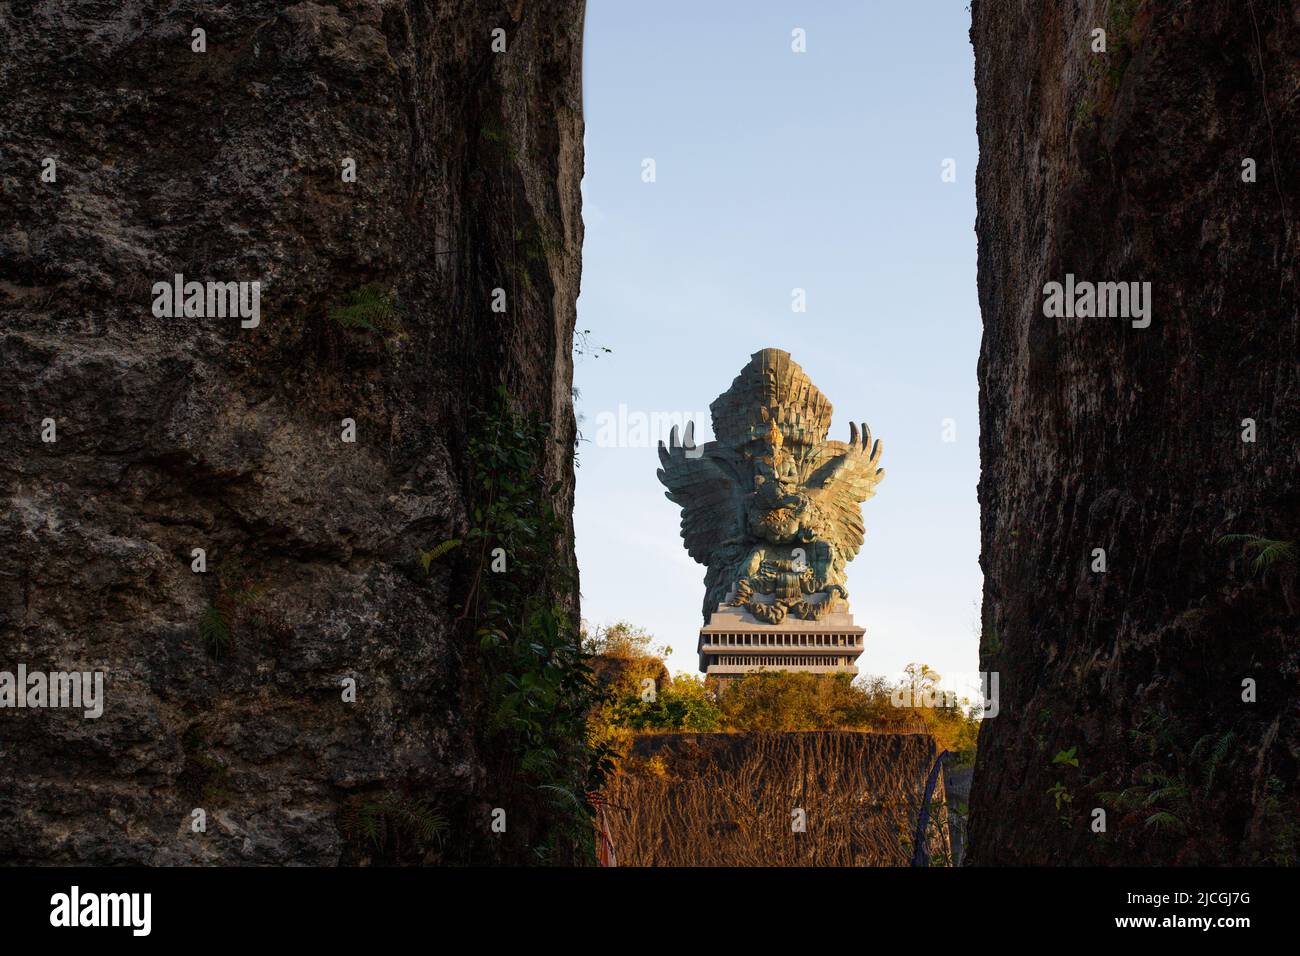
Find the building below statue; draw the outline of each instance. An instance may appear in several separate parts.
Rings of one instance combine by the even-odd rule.
[[[724,681],[737,679],[749,673],[764,671],[794,671],[821,674],[858,674],[856,663],[864,648],[865,629],[854,625],[847,602],[832,592],[821,592],[806,596],[810,603],[834,602],[819,614],[818,619],[801,619],[789,614],[778,624],[763,623],[744,607],[725,601],[719,605],[699,634],[699,665],[701,672]]]
[[[755,352],[728,389],[709,405],[715,439],[697,446],[690,425],[682,436],[675,427],[659,448],[659,476],[669,499],[681,507],[681,535],[688,554],[707,568],[698,648],[702,672],[726,680],[766,670],[856,675],[865,631],[855,626],[848,610],[847,567],[863,546],[865,532],[859,505],[873,496],[884,475],[881,444],[864,424],[849,423],[848,443],[827,439],[833,407],[786,351],[770,348]]]

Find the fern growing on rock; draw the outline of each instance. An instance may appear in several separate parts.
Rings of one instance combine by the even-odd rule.
[[[354,799],[343,813],[342,828],[347,839],[362,840],[381,852],[392,846],[399,852],[403,841],[423,850],[440,848],[448,825],[446,817],[429,801],[396,793],[383,793]]]
[[[1254,534],[1225,534],[1218,538],[1217,543],[1221,545],[1228,544],[1240,544],[1244,554],[1253,554],[1252,570],[1255,574],[1263,575],[1276,566],[1282,564],[1293,564],[1296,559],[1296,546],[1295,542],[1267,538]]]
[[[224,614],[216,605],[209,605],[202,613],[199,620],[198,631],[201,641],[212,656],[218,658],[231,647],[231,632]]]
[[[397,334],[401,331],[400,312],[397,306],[395,290],[372,283],[364,285],[350,293],[345,303],[331,307],[328,312],[329,318],[341,328],[352,330],[360,329],[383,335]]]

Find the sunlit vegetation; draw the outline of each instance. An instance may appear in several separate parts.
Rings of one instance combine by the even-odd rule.
[[[858,677],[774,671],[749,675],[720,689],[715,679],[683,673],[669,677],[662,661],[669,649],[652,647],[653,637],[638,627],[622,622],[584,632],[584,649],[593,656],[594,669],[604,688],[604,698],[591,715],[593,734],[617,751],[625,751],[631,737],[639,733],[672,731],[715,732],[839,730],[929,734],[961,764],[972,762],[978,733],[977,708],[967,701],[945,699],[937,691],[940,675],[924,665],[912,665],[907,679],[897,685],[879,677]],[[936,707],[915,705],[935,698]]]

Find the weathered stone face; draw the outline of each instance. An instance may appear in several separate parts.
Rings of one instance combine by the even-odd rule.
[[[14,665],[103,670],[108,701],[97,722],[57,712],[0,713],[0,858],[66,863],[329,863],[349,858],[337,817],[352,794],[417,791],[474,811],[488,782],[477,740],[476,666],[449,634],[454,616],[450,565],[419,569],[416,551],[455,536],[466,520],[465,443],[470,408],[503,382],[522,411],[555,423],[558,441],[546,466],[567,515],[572,494],[571,334],[579,279],[582,2],[356,2],[338,6],[250,1],[192,12],[166,4],[15,4],[3,18],[4,210],[0,224],[0,483],[6,504],[0,546],[0,669]],[[201,282],[260,282],[260,321],[155,314],[153,284],[179,275]],[[215,660],[198,629],[212,607],[226,617],[232,645]],[[375,306],[364,326],[336,309],[358,300]],[[207,834],[190,832],[191,809],[207,807]],[[357,703],[340,701],[343,678],[357,680]],[[192,572],[192,548],[206,550],[207,573]],[[491,51],[493,28],[506,31],[507,52]],[[57,442],[41,441],[43,419],[57,422]],[[193,28],[205,30],[206,53],[193,52]],[[55,181],[41,181],[44,158],[54,159]],[[490,309],[499,288],[507,308]]]
[[[1300,541],[1300,484],[1297,479],[1300,390],[1296,377],[1296,210],[1300,208],[1294,90],[1300,78],[1300,33],[1291,4],[1182,5],[1164,2],[1039,3],[1028,0],[977,0],[973,7],[980,160],[978,175],[979,292],[985,330],[980,365],[982,475],[979,488],[985,580],[981,667],[1001,674],[1000,714],[982,727],[972,800],[971,861],[982,864],[1275,862],[1295,849],[1295,831],[1300,667],[1293,563],[1261,577],[1221,535],[1237,533]],[[1151,282],[1150,316],[1069,317],[1044,304],[1046,284]],[[1091,51],[1097,28],[1107,29],[1107,54]],[[1247,418],[1258,422],[1258,440],[1242,441]],[[1094,832],[1095,809],[1106,810],[1106,833]],[[1077,747],[1078,768],[1053,758]],[[1248,679],[1259,686],[1254,704],[1242,700]],[[1254,182],[1244,177],[1248,157],[1258,166]]]

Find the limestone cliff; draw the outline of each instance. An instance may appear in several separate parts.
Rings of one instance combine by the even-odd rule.
[[[972,27],[978,95],[978,281],[985,332],[980,360],[983,607],[982,668],[1000,672],[1000,714],[984,724],[973,785],[970,863],[1294,863],[1297,846],[1296,780],[1300,757],[1300,622],[1297,618],[1295,544],[1300,538],[1300,380],[1297,376],[1296,216],[1299,212],[1300,9],[1291,3],[1154,0],[976,0]],[[1079,281],[1151,282],[1151,318],[1046,318],[1043,288],[1069,274]],[[1271,540],[1272,567],[1254,567],[1263,545],[1221,538],[1234,533]],[[1106,810],[1106,832],[1093,831],[1096,808]],[[1095,29],[1106,30],[1106,52],[1094,52]]]
[[[558,439],[546,468],[567,516],[572,495],[571,347],[582,235],[581,0],[348,0],[286,4],[248,0],[240,3],[11,3],[0,21],[4,209],[0,219],[0,480],[5,506],[0,548],[0,668],[104,670],[108,705],[98,721],[55,710],[0,713],[0,860],[66,863],[332,863],[353,858],[339,819],[357,794],[422,794],[449,814],[447,842],[466,856],[495,799],[478,737],[474,655],[450,626],[463,587],[452,560],[421,570],[416,551],[456,536],[466,525],[468,412],[503,383],[520,411],[556,423]],[[152,286],[178,274],[188,280],[261,282],[260,320],[155,316]],[[207,808],[207,833],[191,833],[191,810]],[[193,548],[206,550],[207,573],[192,571]],[[342,702],[340,685],[355,678],[357,703]],[[343,442],[344,418],[354,420],[356,442]],[[43,441],[44,420],[53,418],[56,441]]]

